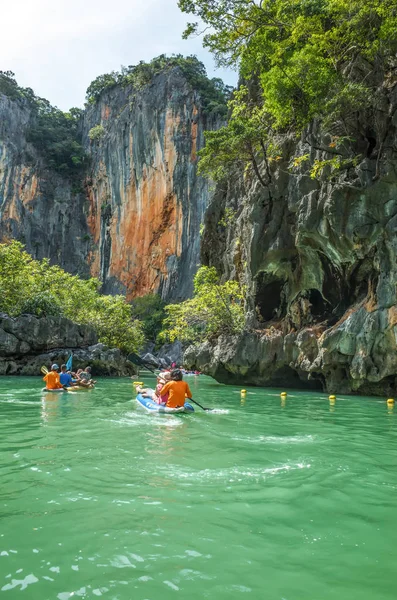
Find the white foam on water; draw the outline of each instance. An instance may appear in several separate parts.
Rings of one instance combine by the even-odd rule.
[[[13,398],[7,399],[2,399],[0,396],[0,403],[9,403],[21,405],[35,405],[39,406],[41,402],[37,401],[26,401],[14,399]]]
[[[186,550],[185,552],[188,556],[195,557],[200,557],[203,555],[198,552],[193,550]]]
[[[1,588],[1,591],[7,591],[13,589],[18,586],[20,585],[21,586],[20,591],[25,590],[28,586],[29,585],[33,584],[39,581],[39,579],[32,574],[28,574],[25,578],[20,580],[16,579],[12,579],[12,581]]]
[[[137,562],[144,562],[144,558],[141,557],[141,556],[134,554],[131,553],[129,554],[131,558],[135,560]]]
[[[111,561],[111,565],[117,568],[132,568],[136,569],[136,565],[132,564],[127,556],[122,555],[118,555]]]
[[[209,481],[216,481],[223,480],[224,482],[237,483],[252,479],[259,481],[285,472],[305,468],[310,468],[311,464],[299,463],[287,464],[275,467],[261,468],[255,468],[249,469],[241,467],[234,467],[223,469],[205,469],[197,471],[184,471],[177,469],[172,470],[168,468],[167,475],[173,478],[183,480]]]
[[[179,587],[177,586],[173,583],[170,581],[167,580],[163,581],[163,583],[172,589],[176,591],[179,591]]]
[[[183,420],[167,415],[160,415],[147,413],[140,415],[137,419],[137,413],[131,412],[132,413],[127,413],[119,419],[110,419],[105,421],[113,423],[118,425],[130,427],[142,427],[142,425],[146,425],[149,427],[157,426],[171,428],[178,427],[183,424]]]
[[[248,587],[241,585],[234,585],[230,588],[234,591],[245,593],[251,593],[252,591],[252,589]]]
[[[315,437],[312,435],[305,435],[303,436],[268,436],[246,437],[234,436],[232,441],[238,441],[251,444],[283,444],[306,443],[311,443],[315,441]]]

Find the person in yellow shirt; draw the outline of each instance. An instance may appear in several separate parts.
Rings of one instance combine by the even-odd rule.
[[[43,379],[46,383],[46,389],[49,390],[53,390],[62,388],[67,389],[60,382],[59,366],[57,364],[53,364],[51,368],[51,371],[48,372]]]
[[[168,398],[166,406],[170,408],[174,408],[183,407],[186,399],[187,398],[191,399],[192,393],[187,383],[183,381],[183,377],[182,373],[180,369],[174,369],[171,373],[171,380],[162,387],[161,392],[161,396],[166,396],[168,393]]]

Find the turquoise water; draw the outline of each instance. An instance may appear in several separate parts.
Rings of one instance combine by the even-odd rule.
[[[42,394],[40,378],[0,378],[0,600],[66,600],[73,598],[128,600],[208,599],[325,600],[392,600],[396,598],[397,484],[397,408],[389,411],[383,399],[338,398],[333,407],[325,394],[291,392],[284,404],[277,390],[249,389],[245,400],[241,400],[238,388],[222,386],[207,378],[189,378],[196,400],[222,409],[220,413],[163,416],[147,414],[133,401],[130,380],[100,380],[97,390],[73,394]]]

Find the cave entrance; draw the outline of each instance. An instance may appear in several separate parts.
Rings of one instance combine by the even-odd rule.
[[[283,289],[285,281],[265,273],[260,273],[257,279],[255,301],[255,305],[261,321],[266,322],[276,318],[280,318],[285,315],[285,303],[283,297]]]
[[[311,313],[313,317],[321,318],[326,315],[329,310],[329,308],[322,295],[320,291],[316,289],[308,289],[308,299],[311,305]]]

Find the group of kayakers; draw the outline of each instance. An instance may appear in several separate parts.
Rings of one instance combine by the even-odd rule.
[[[137,393],[152,400],[158,404],[170,408],[176,408],[183,407],[186,399],[192,399],[192,394],[188,384],[183,379],[183,374],[181,369],[176,368],[161,372],[157,377],[157,383],[155,389],[146,388],[139,384],[135,384]],[[58,364],[54,363],[46,374],[43,379],[46,383],[46,390],[52,390],[65,389],[74,387],[85,388],[93,388],[96,382],[92,379],[91,372],[91,367],[87,366],[84,370],[80,369],[75,372],[67,369],[67,364],[62,364],[60,370]]]
[[[136,385],[136,391],[143,396],[151,399],[160,405],[170,408],[176,408],[183,407],[186,399],[192,399],[192,394],[188,384],[183,379],[183,374],[181,369],[173,369],[173,370],[160,373],[157,377],[157,384],[155,389],[145,388],[140,385]]]
[[[171,369],[173,370],[179,368],[183,375],[198,375],[202,374],[198,371],[196,370],[190,370],[186,369],[182,366],[177,367],[177,363],[173,362],[171,365]],[[169,372],[169,369],[166,369],[165,372]]]
[[[51,367],[51,370],[45,375],[43,379],[46,383],[46,389],[48,390],[65,389],[75,387],[80,387],[91,388],[95,385],[96,381],[92,380],[91,371],[91,367],[87,366],[84,370],[79,368],[77,372],[68,371],[66,364],[61,365],[61,369],[60,370],[58,364],[54,363]]]

